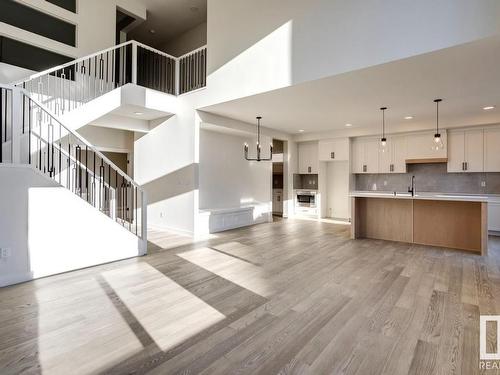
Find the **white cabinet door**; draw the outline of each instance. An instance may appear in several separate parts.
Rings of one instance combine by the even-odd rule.
[[[484,147],[483,143],[484,139],[484,134],[483,129],[474,129],[465,131],[465,172],[484,172]]]
[[[407,136],[397,136],[392,138],[392,171],[394,173],[406,173],[407,171],[406,159],[407,159]]]
[[[408,134],[408,159],[416,159],[439,158],[447,158],[447,135],[445,130],[440,130],[443,147],[437,150],[433,149],[434,143],[434,132],[429,132],[413,134]]]
[[[352,142],[352,154],[351,171],[356,174],[363,173],[364,157],[364,144],[362,140],[358,139],[354,139]]]
[[[448,148],[448,163],[447,168],[448,172],[462,172],[466,169],[464,168],[465,158],[465,131],[453,131],[449,133]]]
[[[364,141],[364,166],[365,164],[364,171],[366,173],[378,173],[379,163],[378,157],[379,155],[379,139],[368,139]]]
[[[298,149],[299,163],[299,174],[317,174],[319,165],[318,156],[318,143],[314,142],[306,142],[304,143],[299,143]]]
[[[488,230],[493,231],[500,231],[500,204],[498,203],[488,203]]]
[[[485,161],[484,170],[486,172],[500,172],[500,128],[489,128],[484,130],[484,163]]]
[[[392,173],[393,157],[393,138],[388,137],[386,147],[382,147],[381,143],[379,141],[379,173]]]
[[[340,139],[335,139],[329,140],[319,141],[319,161],[345,161],[349,160],[349,138],[342,138]]]

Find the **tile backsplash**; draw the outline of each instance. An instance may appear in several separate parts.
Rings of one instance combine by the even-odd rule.
[[[299,189],[314,190],[318,189],[318,175],[316,174],[294,174],[294,178],[293,183],[294,189]]]
[[[468,193],[473,194],[500,194],[500,173],[447,173],[447,164],[443,163],[441,164],[420,164],[408,165],[408,173],[404,174],[359,174],[355,176],[355,190],[402,191],[407,191],[410,182],[411,176],[415,175],[416,190],[424,192]]]

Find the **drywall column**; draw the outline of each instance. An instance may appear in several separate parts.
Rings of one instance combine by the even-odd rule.
[[[145,190],[148,195],[148,215],[147,220],[150,228],[155,228],[174,231],[189,235],[195,235],[195,215],[198,205],[198,171],[197,150],[198,136],[196,111],[190,106],[179,100],[179,107],[176,115],[166,119],[158,120],[153,130],[146,134],[136,134],[134,144],[134,178]]]

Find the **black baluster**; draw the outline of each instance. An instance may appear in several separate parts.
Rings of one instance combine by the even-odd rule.
[[[32,119],[32,113],[31,104],[31,100],[32,99],[24,97],[28,102],[28,128],[29,126],[28,135],[28,157],[29,165],[31,165],[31,158],[32,160],[31,151],[31,139]]]
[[[78,189],[80,197],[82,196],[82,176],[81,163],[82,159],[81,154],[81,149],[80,145],[77,145],[75,149],[76,163],[76,176]]]
[[[3,127],[2,121],[3,123],[3,112],[4,110],[3,105],[3,101],[4,89],[0,88],[0,163],[4,162],[3,161],[3,137],[2,133]],[[5,110],[6,112],[6,107]]]
[[[85,171],[86,175],[85,177],[86,195],[86,199],[88,203],[89,196],[88,192],[89,192],[88,188],[89,184],[88,165],[88,147],[86,144],[85,164]]]
[[[103,159],[101,159],[100,174],[100,195],[99,193],[100,201],[100,209],[103,210],[103,191],[104,193],[104,198],[105,196],[104,182],[105,174],[105,168],[103,164]]]
[[[135,232],[136,236],[138,232],[138,226],[137,213],[136,211],[138,207],[137,204],[137,195],[138,191],[136,186],[134,187],[135,193],[135,208],[133,210],[133,217],[135,220]]]

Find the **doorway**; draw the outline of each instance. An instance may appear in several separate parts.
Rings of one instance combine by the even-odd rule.
[[[116,45],[123,43],[127,41],[127,34],[129,27],[136,19],[133,17],[125,13],[118,9],[116,11],[116,41],[115,39]]]
[[[283,217],[284,207],[283,208],[284,190],[284,165],[283,161],[284,147],[284,142],[280,140],[273,139],[273,151],[272,174],[272,212],[273,216],[278,218]]]

